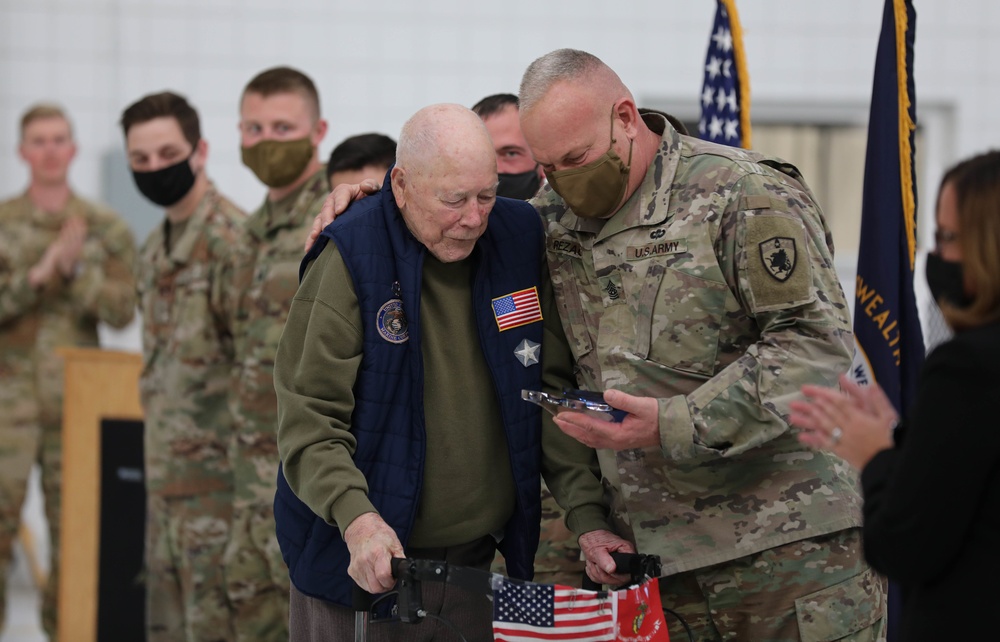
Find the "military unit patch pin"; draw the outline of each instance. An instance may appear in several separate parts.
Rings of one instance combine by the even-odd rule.
[[[394,298],[385,302],[378,310],[376,324],[380,336],[387,341],[399,344],[409,340],[407,320],[403,311],[402,302],[400,298]]]

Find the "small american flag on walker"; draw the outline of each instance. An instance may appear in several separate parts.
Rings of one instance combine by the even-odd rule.
[[[658,581],[653,579],[637,587],[615,591],[597,592],[563,586],[514,581],[503,577],[499,586],[494,588],[493,632],[496,642],[535,642],[551,640],[582,642],[622,641],[627,642],[670,642],[659,596]]]
[[[501,332],[506,330],[542,320],[542,316],[537,289],[532,287],[492,299],[492,306],[498,327]]]

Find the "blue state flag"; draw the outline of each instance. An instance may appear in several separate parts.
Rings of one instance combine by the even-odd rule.
[[[701,98],[701,117],[699,121],[699,137],[705,140],[736,147],[750,148],[750,102],[749,81],[742,39],[742,32],[734,0],[717,0],[717,9],[707,52]]]
[[[916,190],[914,176],[915,91],[912,72],[915,25],[915,14],[911,0],[886,0],[876,59],[868,133],[863,194],[862,220],[856,283],[854,325],[857,347],[852,372],[854,379],[862,383],[879,383],[901,416],[905,417],[915,398],[917,379],[925,352],[913,287],[916,238]],[[897,640],[902,609],[901,590],[890,582],[888,601],[888,640]]]
[[[914,401],[917,379],[925,351],[913,288],[916,239],[916,190],[914,176],[915,93],[912,73],[915,15],[911,0],[886,0],[876,60],[867,142],[854,319],[857,348],[853,370],[854,378],[863,383],[878,382],[892,402],[903,417]]]

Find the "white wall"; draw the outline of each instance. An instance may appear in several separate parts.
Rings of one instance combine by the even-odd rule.
[[[635,0],[614,5],[596,0],[508,0],[502,3],[461,0],[385,0],[381,3],[340,0],[0,0],[0,197],[23,190],[28,174],[16,155],[18,117],[28,105],[40,100],[57,101],[68,109],[75,123],[80,152],[70,178],[80,193],[112,201],[124,213],[142,240],[159,215],[131,190],[117,122],[123,107],[145,94],[167,88],[186,94],[201,113],[203,133],[211,145],[210,172],[222,191],[249,210],[263,199],[263,188],[239,160],[237,127],[238,95],[248,79],[264,68],[286,63],[304,70],[316,81],[330,129],[320,151],[324,157],[344,136],[376,130],[396,136],[403,121],[420,107],[433,102],[451,101],[470,105],[487,94],[516,90],[522,72],[531,59],[564,45],[592,51],[616,69],[643,105],[665,107],[682,117],[696,118],[704,58],[716,5],[712,0]],[[866,121],[883,3],[878,0],[744,0],[739,3],[757,122]],[[992,108],[1000,99],[1000,43],[1000,3],[995,0],[954,0],[918,0],[915,66],[918,119],[922,127],[920,217],[923,242],[931,238],[933,191],[944,168],[955,160],[999,144],[1000,127]],[[837,263],[851,301],[855,257],[840,252]],[[139,347],[135,327],[111,337],[117,347]]]
[[[590,0],[478,2],[446,0],[364,2],[332,0],[2,0],[0,16],[0,193],[18,192],[26,182],[26,172],[15,156],[17,116],[31,103],[45,98],[65,104],[75,121],[81,152],[71,178],[81,193],[98,195],[102,192],[101,158],[122,145],[116,122],[122,108],[145,93],[168,88],[185,93],[201,111],[204,132],[212,146],[211,173],[224,192],[249,209],[263,197],[261,187],[239,161],[236,125],[238,93],[253,74],[271,65],[291,64],[310,74],[318,84],[331,129],[321,151],[325,154],[343,137],[370,129],[396,135],[404,118],[430,102],[453,101],[469,105],[488,93],[516,90],[521,72],[532,59],[556,47],[571,46],[592,51],[616,69],[642,102],[663,101],[695,110],[715,2],[645,0],[615,4]],[[805,2],[797,0],[757,0],[740,2],[754,100],[763,108],[778,105],[805,118],[835,104],[866,110],[883,3],[876,0]],[[1000,132],[990,108],[1000,96],[1000,69],[989,62],[1000,58],[1000,43],[991,33],[1000,23],[1000,4],[992,0],[966,0],[959,11],[952,0],[918,0],[916,71],[918,101],[953,114],[953,122],[938,123],[950,129],[929,170],[995,143]]]

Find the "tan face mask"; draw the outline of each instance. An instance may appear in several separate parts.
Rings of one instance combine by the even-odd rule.
[[[545,173],[551,187],[566,203],[576,215],[582,218],[606,218],[613,214],[627,188],[631,162],[633,141],[630,140],[628,164],[622,162],[614,149],[613,125],[614,113],[612,109],[611,120],[612,129],[611,144],[608,151],[596,160],[581,167]]]
[[[287,141],[271,140],[263,140],[252,146],[242,148],[242,162],[251,169],[261,182],[271,188],[279,188],[287,186],[299,178],[313,157],[314,149],[310,137]]]

